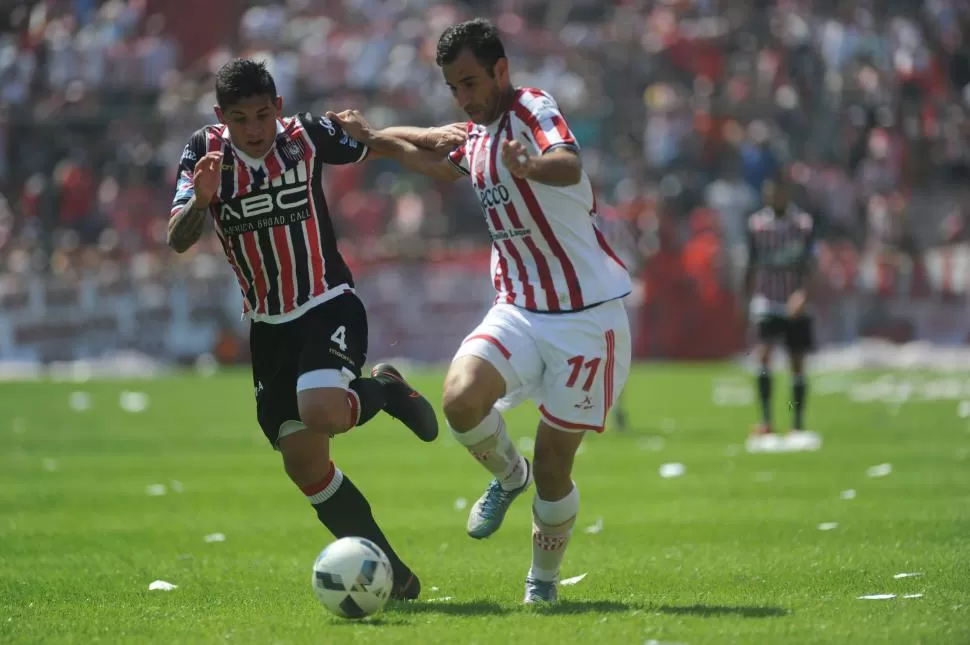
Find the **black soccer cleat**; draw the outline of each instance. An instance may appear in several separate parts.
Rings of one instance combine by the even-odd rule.
[[[417,437],[426,442],[434,441],[438,435],[438,422],[434,409],[425,397],[411,387],[403,378],[399,371],[389,364],[382,363],[372,367],[371,376],[383,384],[385,388],[386,404],[384,410],[389,414],[404,423]]]
[[[395,576],[395,583],[392,588],[389,599],[403,601],[409,601],[417,599],[419,597],[421,590],[420,582],[417,576],[409,571],[403,584],[397,584],[397,576]]]

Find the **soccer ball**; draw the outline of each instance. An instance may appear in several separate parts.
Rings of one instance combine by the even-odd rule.
[[[392,590],[393,575],[388,558],[378,546],[367,539],[356,537],[346,537],[337,540],[326,547],[314,561],[311,583],[317,597],[323,605],[336,615],[347,618],[362,618],[376,613],[383,608]]]

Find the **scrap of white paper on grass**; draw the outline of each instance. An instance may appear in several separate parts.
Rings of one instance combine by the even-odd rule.
[[[576,585],[585,578],[589,574],[585,573],[580,574],[580,575],[564,579],[560,581],[560,584],[565,586]]]
[[[675,478],[684,475],[686,471],[684,464],[678,463],[664,463],[659,469],[659,475],[663,478]]]

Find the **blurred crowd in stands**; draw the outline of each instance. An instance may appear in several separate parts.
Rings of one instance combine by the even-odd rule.
[[[110,275],[164,271],[222,251],[212,236],[188,257],[176,257],[165,248],[164,235],[179,154],[192,131],[213,119],[213,72],[233,55],[266,58],[290,111],[359,108],[376,124],[430,125],[462,120],[433,62],[436,39],[446,25],[478,14],[493,18],[504,34],[516,83],[547,89],[557,98],[584,149],[584,162],[598,191],[601,209],[617,238],[634,242],[625,252],[644,267],[661,252],[680,254],[680,263],[709,263],[719,282],[741,255],[745,215],[758,205],[761,181],[778,167],[786,167],[799,185],[795,201],[819,217],[826,258],[916,258],[931,248],[965,242],[970,204],[970,4],[965,0],[475,0],[448,3],[430,0],[6,0],[0,19],[0,278],[15,286],[21,276],[48,271],[67,280],[85,270]],[[396,256],[427,257],[488,243],[473,194],[463,183],[441,186],[399,171],[392,161],[333,169],[327,177],[328,199],[347,252],[357,262]]]

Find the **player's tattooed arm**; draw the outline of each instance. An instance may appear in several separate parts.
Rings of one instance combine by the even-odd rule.
[[[208,205],[201,205],[197,194],[190,199],[180,211],[170,218],[168,225],[167,240],[169,246],[178,253],[183,253],[193,246],[201,237],[208,212]]]
[[[169,219],[167,239],[168,245],[178,253],[184,253],[201,238],[209,205],[219,187],[222,158],[220,151],[204,155],[194,166],[191,184],[187,189],[191,196],[181,209],[173,214]]]

